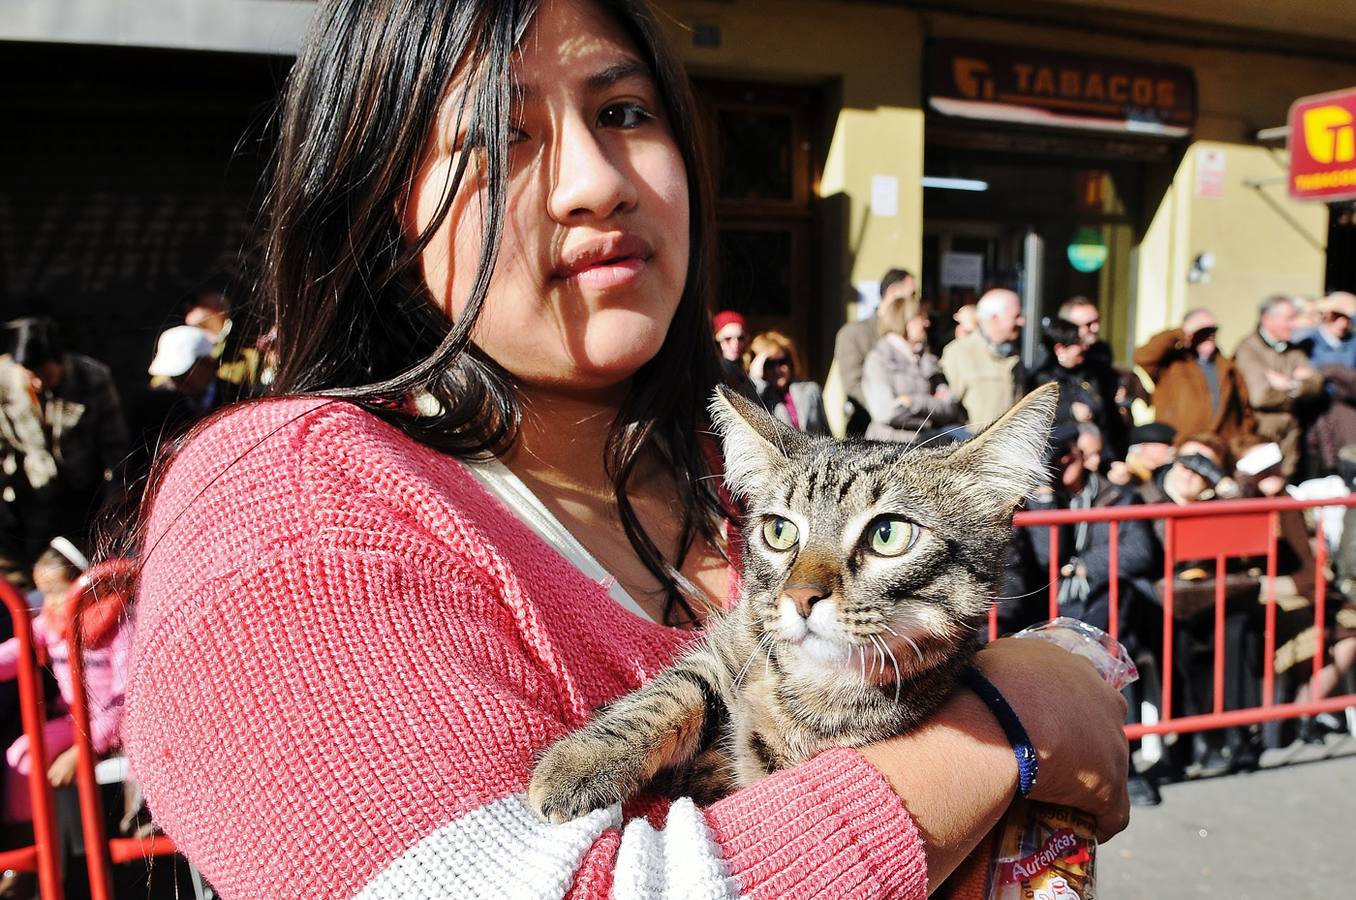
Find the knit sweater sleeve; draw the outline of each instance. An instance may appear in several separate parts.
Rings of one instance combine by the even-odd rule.
[[[202,510],[158,536],[159,566],[148,563],[143,577],[124,737],[133,766],[158,821],[225,897],[816,897],[924,896],[927,869],[919,834],[886,781],[854,751],[833,751],[702,809],[676,800],[661,827],[610,808],[557,827],[537,821],[522,794],[536,752],[578,723],[566,700],[570,677],[545,647],[532,612],[507,601],[493,561],[467,542],[430,534],[416,523],[417,510],[379,514],[277,473],[248,503],[221,504],[212,490],[194,499]],[[171,479],[159,500],[177,496]]]

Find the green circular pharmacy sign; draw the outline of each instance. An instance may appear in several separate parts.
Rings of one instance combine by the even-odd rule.
[[[1106,244],[1099,229],[1090,227],[1078,228],[1066,251],[1070,264],[1080,272],[1089,273],[1098,271],[1105,262],[1108,252]]]

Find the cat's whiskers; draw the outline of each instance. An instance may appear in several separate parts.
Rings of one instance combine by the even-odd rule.
[[[763,636],[758,640],[745,663],[736,676],[733,683],[736,690],[740,687],[750,668],[759,653],[766,648],[770,651],[770,647],[773,636],[771,632],[765,632]]]
[[[1021,599],[1047,592],[1051,583],[1047,580],[1046,584],[1031,591],[1016,595],[1008,596],[997,596],[991,599],[995,601],[1012,600]]]
[[[924,661],[924,655],[917,643],[906,635],[898,632],[885,622],[880,622],[881,627],[888,631],[893,635],[909,644],[915,652],[921,665]]]
[[[924,653],[916,642],[906,634],[899,634],[900,639],[909,644],[914,651],[920,664],[924,663]]]
[[[911,450],[918,450],[937,440],[942,437],[949,435],[957,431],[963,430],[967,427],[964,425],[957,425],[939,432],[928,439],[912,447]]]
[[[898,661],[888,643],[882,639],[873,636],[872,641],[878,641],[885,654],[887,654],[893,667],[895,675],[895,696],[894,700],[896,704],[899,702],[902,680],[902,676]]]
[[[918,427],[909,442],[911,444],[916,441],[920,433],[929,423],[933,413],[932,409],[929,410],[922,423]]]

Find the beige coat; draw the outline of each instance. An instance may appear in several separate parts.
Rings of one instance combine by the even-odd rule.
[[[1001,358],[978,332],[953,340],[944,348],[941,358],[941,367],[954,396],[964,408],[967,420],[974,430],[984,427],[998,418],[1019,400],[1021,375],[1018,369],[1020,358],[1017,354]]]
[[[1312,368],[1306,352],[1292,343],[1282,353],[1270,345],[1255,331],[1241,342],[1235,353],[1234,362],[1246,385],[1249,400],[1254,412],[1257,434],[1264,439],[1279,444],[1282,454],[1282,471],[1288,477],[1294,473],[1299,461],[1301,429],[1296,410],[1297,404],[1317,397],[1323,390],[1323,377]],[[1288,391],[1272,386],[1266,375],[1268,368],[1292,379],[1293,385]],[[1295,372],[1308,368],[1306,377],[1296,378]]]

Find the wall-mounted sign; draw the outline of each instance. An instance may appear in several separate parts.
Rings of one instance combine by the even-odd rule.
[[[1224,196],[1226,165],[1226,156],[1223,148],[1199,147],[1196,153],[1196,194],[1200,197],[1220,197]]]
[[[1067,255],[1070,263],[1078,272],[1089,273],[1098,271],[1104,264],[1108,254],[1108,249],[1100,229],[1093,227],[1082,227],[1077,230],[1067,249]]]
[[[943,254],[940,279],[943,287],[968,287],[977,291],[982,288],[984,271],[984,255],[978,253],[948,252]]]
[[[1142,133],[1176,138],[1189,134],[1196,116],[1196,86],[1192,70],[1180,66],[1141,61],[1077,55],[1034,48],[940,40],[927,47],[928,102],[932,108],[947,115],[1024,124]]]
[[[1302,98],[1293,103],[1288,116],[1290,169],[1289,176],[1289,194],[1296,199],[1320,199],[1328,202],[1356,198],[1356,87],[1342,91]]]
[[[1075,209],[1077,213],[1100,214],[1106,211],[1108,174],[1101,170],[1080,170],[1075,173]]]

